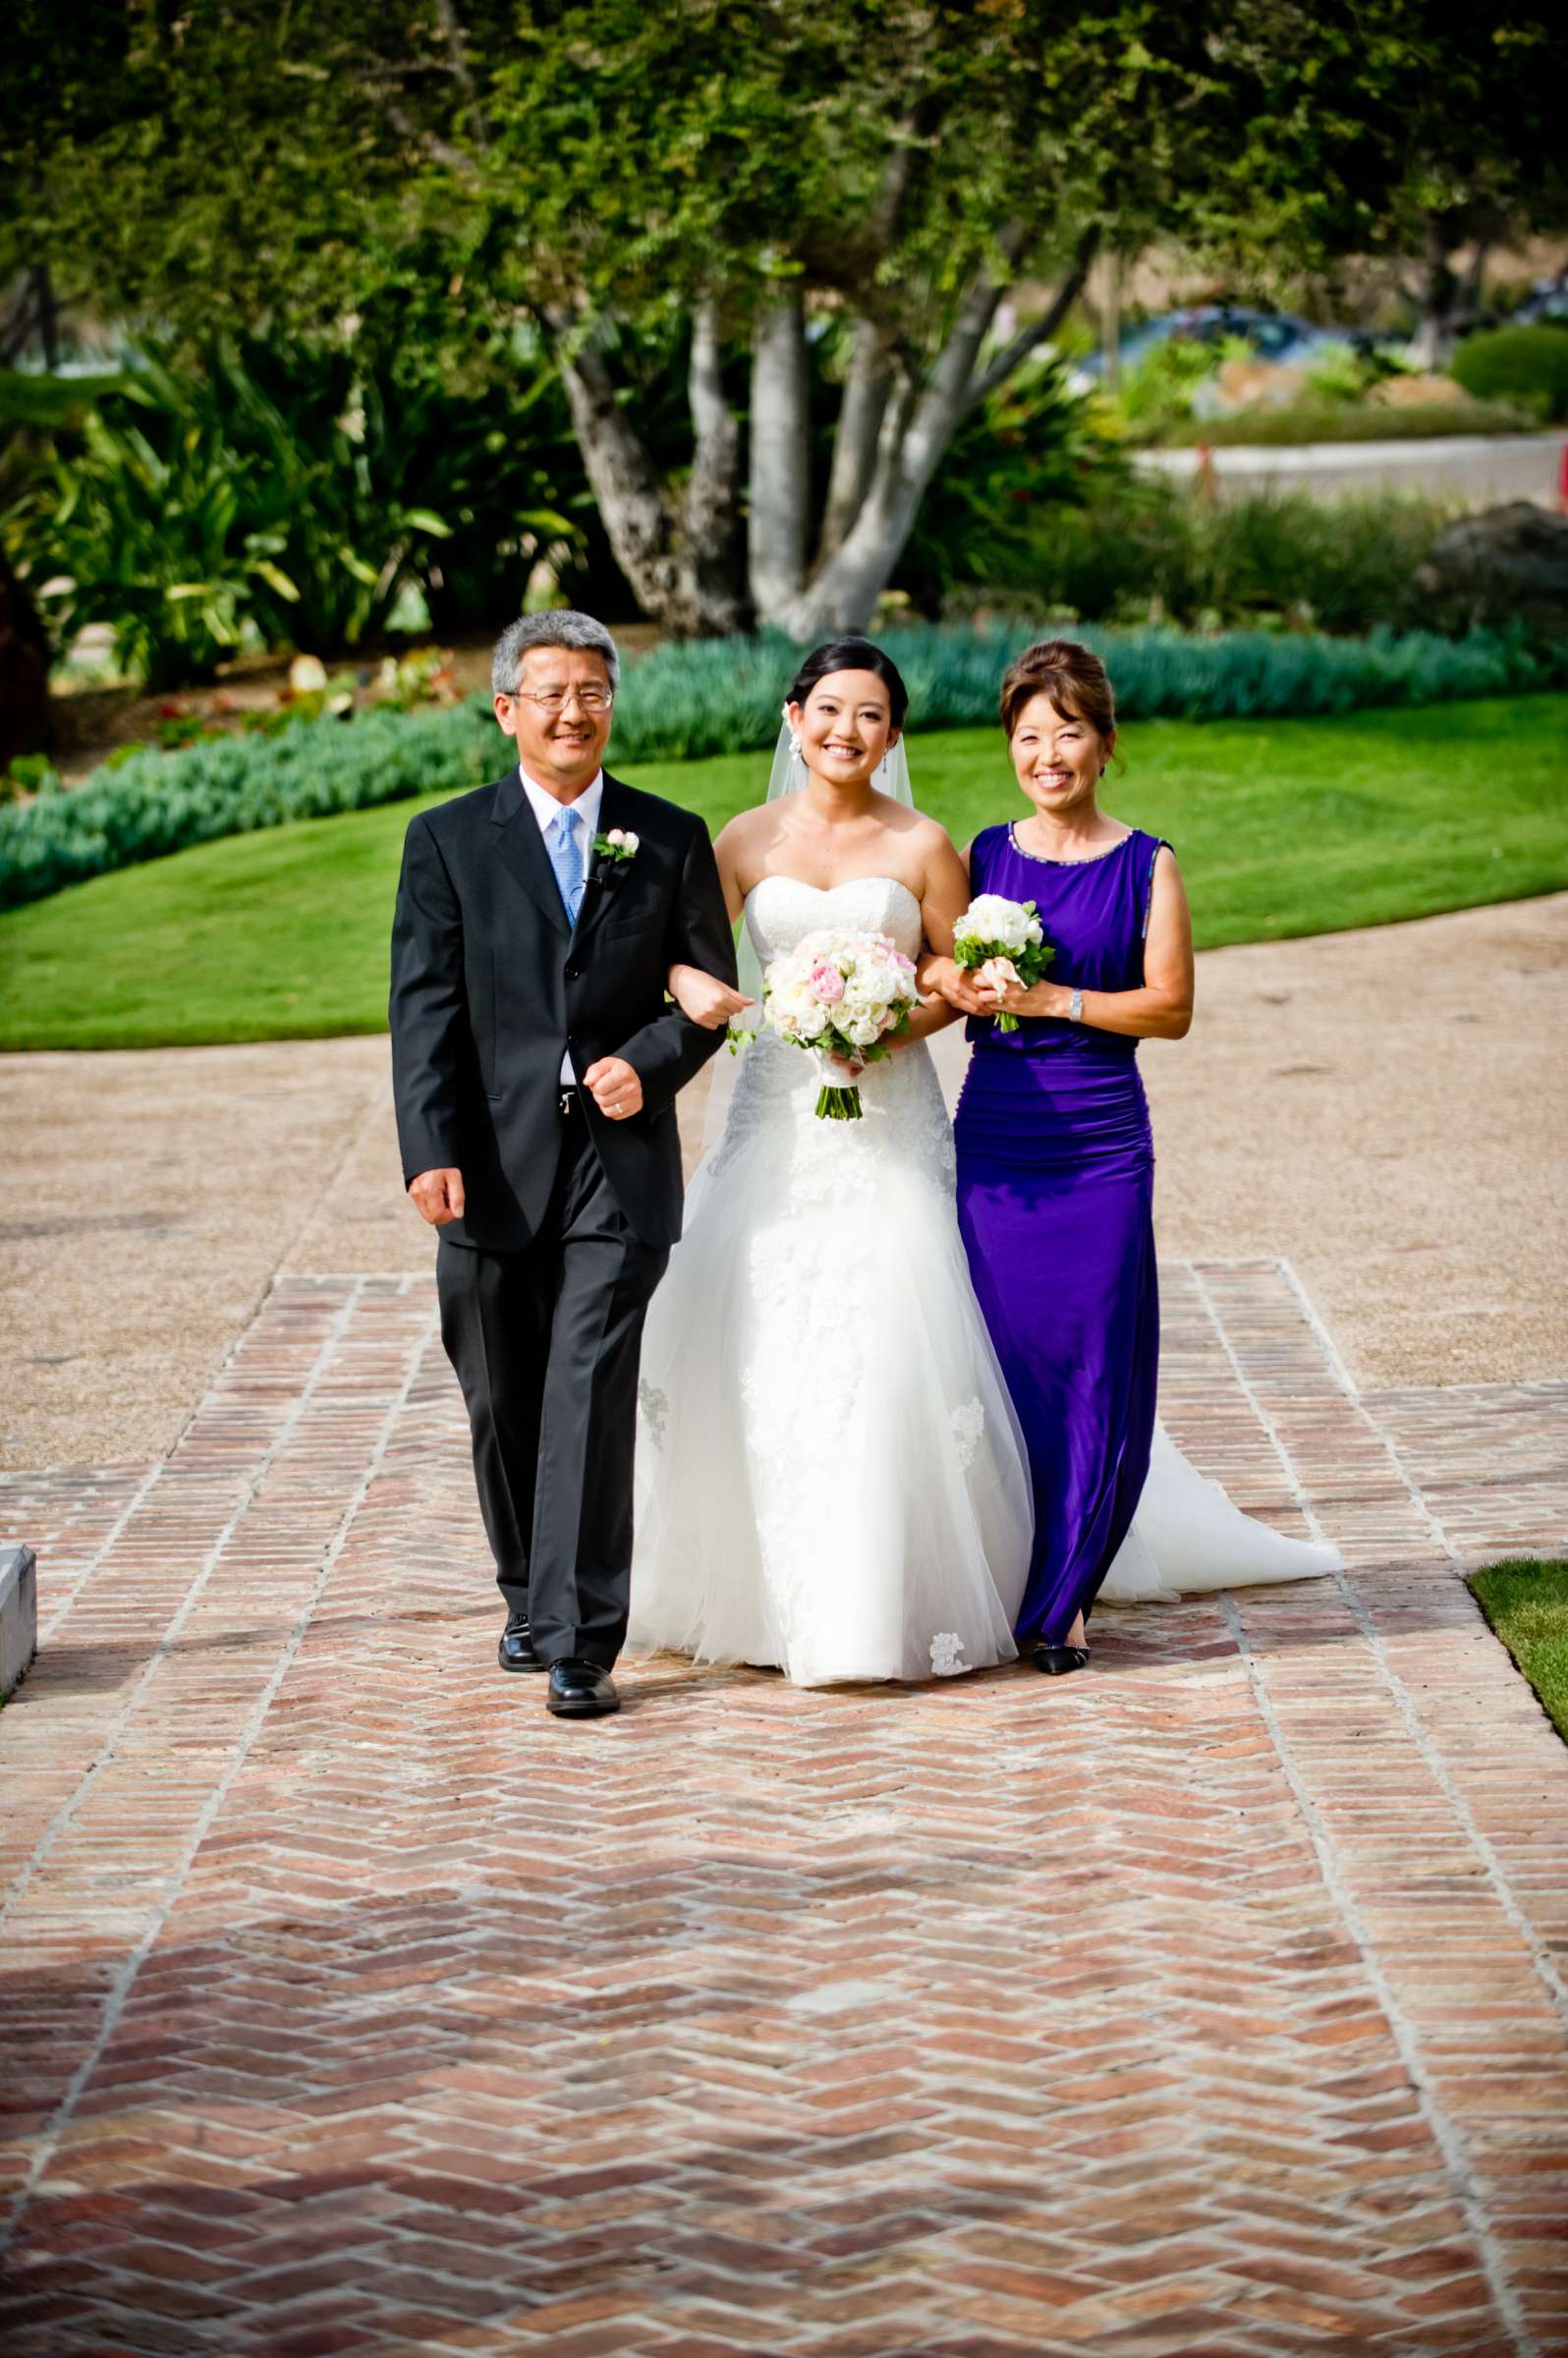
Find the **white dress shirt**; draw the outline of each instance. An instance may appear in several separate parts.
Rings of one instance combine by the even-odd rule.
[[[592,838],[597,831],[603,785],[603,771],[599,770],[586,790],[569,804],[564,803],[535,783],[520,765],[522,784],[542,835],[547,834],[564,809],[572,809],[580,823],[579,842],[586,877],[592,861]],[[559,1076],[563,1086],[577,1087],[577,1075],[568,1051],[563,1057]]]

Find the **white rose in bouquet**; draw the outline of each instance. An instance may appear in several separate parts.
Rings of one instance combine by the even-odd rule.
[[[1017,954],[1043,940],[1042,928],[1033,903],[1019,903],[997,894],[977,895],[954,931],[958,934],[989,946],[995,952]]]
[[[1054,958],[1054,950],[1044,942],[1042,927],[1034,902],[1019,903],[995,894],[978,894],[954,927],[954,958],[959,967],[977,973],[980,981],[1001,992],[1008,984],[1017,982],[1027,989],[1039,980]],[[1019,1018],[1000,1008],[994,1020],[1000,1032],[1017,1031]]]

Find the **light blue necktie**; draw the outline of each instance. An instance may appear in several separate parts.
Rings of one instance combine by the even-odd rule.
[[[570,807],[562,810],[550,827],[550,856],[560,893],[570,921],[575,927],[585,889],[585,865],[578,833],[579,814]]]

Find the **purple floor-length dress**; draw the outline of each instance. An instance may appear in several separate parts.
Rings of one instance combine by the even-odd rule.
[[[1024,1019],[1011,1035],[972,1018],[973,1053],[956,1117],[959,1217],[975,1286],[1024,1432],[1034,1490],[1036,1536],[1017,1632],[1020,1643],[1062,1643],[1080,1609],[1087,1613],[1128,1531],[1147,1478],[1154,1421],[1158,1350],[1158,1302],[1151,1214],[1153,1160],[1148,1109],[1133,1039],[1055,1019]],[[1035,903],[1054,953],[1049,982],[1116,992],[1143,986],[1145,937],[1159,839],[1136,829],[1105,855],[1069,865],[1021,852],[1010,826],[984,829],[971,847],[971,889]]]

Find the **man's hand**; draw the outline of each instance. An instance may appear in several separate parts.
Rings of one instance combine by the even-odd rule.
[[[429,1224],[440,1226],[463,1217],[466,1201],[464,1183],[460,1169],[449,1167],[425,1171],[410,1182],[408,1193],[420,1214]]]
[[[625,1058],[610,1056],[598,1060],[584,1074],[584,1086],[590,1092],[600,1112],[610,1119],[623,1120],[637,1114],[643,1107],[644,1095],[641,1078]]]

